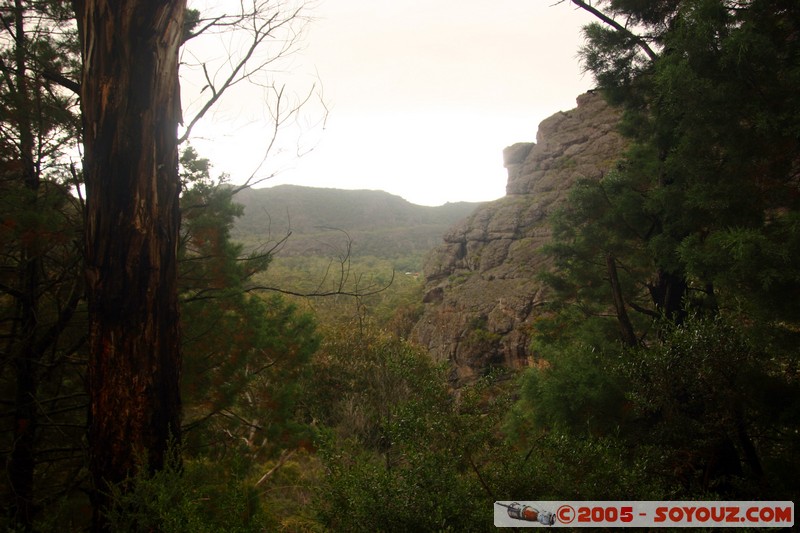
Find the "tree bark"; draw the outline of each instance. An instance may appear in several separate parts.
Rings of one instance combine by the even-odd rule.
[[[90,468],[95,485],[95,529],[103,528],[101,514],[108,488],[147,466],[151,471],[162,468],[169,443],[180,441],[180,407],[179,382],[181,358],[179,339],[177,285],[177,252],[180,224],[177,130],[180,119],[178,58],[186,1],[124,0],[118,2],[75,0],[82,45],[83,69],[81,89],[85,153],[84,167],[87,197],[86,272],[90,328],[90,356],[87,382],[90,396],[89,431]]]
[[[649,285],[649,291],[654,304],[661,314],[666,318],[672,322],[679,325],[683,323],[687,315],[684,301],[688,286],[684,276],[676,274],[659,269],[655,283]]]
[[[617,271],[615,257],[610,252],[606,256],[606,264],[613,297],[615,311],[620,329],[621,338],[625,345],[631,347],[635,347],[639,344],[634,331],[633,326],[628,316]]]
[[[33,231],[30,238],[21,242],[19,274],[20,296],[17,300],[20,328],[20,347],[14,358],[16,388],[14,422],[14,444],[8,465],[9,481],[14,493],[13,518],[16,525],[26,531],[31,530],[34,511],[33,493],[34,487],[35,453],[38,420],[37,393],[38,386],[37,365],[42,355],[36,349],[36,340],[39,312],[39,273],[41,268],[42,236]],[[16,0],[13,7],[15,24],[14,47],[15,70],[12,83],[17,101],[16,118],[19,136],[17,148],[21,166],[21,180],[25,190],[24,202],[30,213],[38,212],[38,196],[40,177],[34,162],[34,137],[32,122],[31,90],[28,85],[27,46],[28,39],[24,22],[25,9],[21,0]]]

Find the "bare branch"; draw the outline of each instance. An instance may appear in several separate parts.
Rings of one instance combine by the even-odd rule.
[[[183,49],[182,66],[187,69],[185,82],[192,79],[198,88],[185,110],[187,118],[178,139],[182,143],[189,139],[209,115],[222,107],[222,101],[230,98],[236,87],[244,82],[251,88],[261,88],[264,94],[253,96],[252,92],[241,93],[248,100],[263,100],[267,118],[259,136],[263,136],[263,144],[253,170],[244,174],[244,183],[236,188],[232,194],[270,179],[280,172],[279,164],[265,172],[266,164],[273,156],[284,152],[280,147],[279,133],[299,125],[307,105],[318,97],[324,111],[322,123],[324,129],[328,110],[322,98],[319,77],[307,92],[287,90],[287,85],[273,80],[273,74],[283,71],[282,62],[300,48],[306,25],[311,19],[306,13],[312,5],[311,0],[275,2],[271,0],[253,0],[236,2],[235,12],[213,13],[197,21],[196,30],[186,36],[184,42],[193,41]],[[220,57],[208,57],[209,39],[216,40],[215,48],[226,50]],[[300,157],[314,148],[303,145],[298,137],[295,156]],[[290,78],[297,75],[293,72],[285,71]],[[194,39],[204,36],[196,41],[204,43],[196,46]]]
[[[259,486],[276,472],[280,468],[284,465],[289,458],[291,458],[295,451],[284,450],[278,460],[276,464],[268,471],[255,483],[255,487]]]
[[[185,43],[190,40],[204,34],[212,28],[221,26],[232,25],[234,22],[226,22],[228,15],[223,14],[219,16],[203,20],[204,19],[199,20],[197,24],[205,23],[201,28],[196,31],[185,36],[183,43]],[[241,17],[236,17],[240,20],[241,20]]]
[[[249,65],[250,62],[268,39],[275,37],[276,32],[301,19],[302,6],[283,16],[281,11],[277,10],[265,19],[263,11],[269,7],[265,4],[254,5],[252,12],[243,12],[231,20],[227,20],[225,15],[213,18],[201,31],[191,35],[192,38],[208,31],[213,27],[227,26],[237,30],[243,28],[245,21],[249,23],[250,42],[241,58],[234,63],[230,57],[228,63],[232,68],[221,85],[216,86],[213,77],[209,74],[206,62],[202,62],[201,66],[211,95],[188,123],[184,132],[179,138],[179,143],[185,142],[189,137],[194,127],[217,103],[222,95],[233,86],[245,80],[251,80],[253,74],[263,70],[269,65],[286,56],[295,47],[299,32],[292,32],[292,36],[286,40],[281,48],[255,65]]]
[[[384,285],[373,284],[365,288],[359,287],[361,278],[357,276],[352,289],[348,289],[348,283],[351,279],[351,265],[352,240],[347,232],[338,228],[318,227],[322,229],[328,229],[342,232],[346,237],[345,251],[335,260],[331,259],[317,288],[312,291],[293,290],[265,285],[257,285],[246,288],[245,292],[266,291],[306,298],[338,296],[346,296],[359,298],[378,294],[386,290],[393,284],[396,272],[393,268],[390,280]],[[334,268],[338,270],[338,279],[332,282],[333,286],[329,289],[324,288],[330,278]]]
[[[326,297],[335,296],[363,297],[378,294],[388,289],[394,281],[395,272],[393,269],[391,278],[388,283],[373,290],[368,290],[361,292],[357,290],[353,291],[345,290],[341,288],[327,291],[320,291],[306,292],[296,291],[270,286],[255,286],[247,288],[245,292],[265,291],[306,298]]]

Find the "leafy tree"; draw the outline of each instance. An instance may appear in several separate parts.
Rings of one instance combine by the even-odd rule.
[[[79,482],[84,453],[81,441],[86,404],[81,377],[83,371],[86,320],[83,299],[81,240],[81,214],[74,198],[59,185],[44,180],[35,191],[21,186],[12,179],[0,185],[2,229],[0,233],[0,263],[3,273],[0,312],[3,339],[0,372],[2,401],[8,408],[2,414],[3,454],[7,454],[8,470],[0,485],[7,497],[2,500],[12,506],[5,511],[22,527],[28,527],[39,509]]]
[[[230,233],[235,218],[241,215],[243,209],[232,201],[235,190],[225,183],[225,175],[218,181],[211,180],[208,160],[200,158],[192,148],[186,148],[181,157],[182,173],[187,191],[182,195],[183,216],[179,279],[184,353],[183,393],[186,412],[184,423],[189,433],[188,452],[221,458],[230,447],[237,453],[251,454],[262,459],[299,443],[304,437],[304,430],[296,421],[294,409],[299,396],[298,385],[319,342],[312,319],[278,296],[264,297],[248,292],[250,277],[265,271],[271,260],[270,253],[257,251],[244,255],[242,246],[231,242]]]
[[[81,205],[67,192],[74,176],[63,164],[62,156],[75,147],[78,129],[75,95],[59,86],[59,80],[76,69],[76,36],[71,27],[69,13],[60,2],[38,2],[34,4],[18,1],[6,3],[2,8],[0,34],[0,109],[0,189],[2,196],[0,242],[0,298],[3,347],[0,355],[4,402],[11,408],[2,414],[9,474],[1,486],[8,490],[9,514],[20,527],[28,529],[38,506],[73,482],[75,466],[70,464],[80,452],[80,447],[66,447],[60,441],[62,435],[75,433],[72,419],[84,401],[75,393],[79,377],[69,365],[63,365],[80,350],[82,335],[74,330],[83,294],[81,254],[79,250]],[[35,474],[37,465],[47,465],[56,473],[45,488]]]
[[[783,362],[769,347],[757,342],[757,335],[749,328],[719,318],[693,319],[681,327],[670,329],[663,343],[649,350],[640,350],[625,354],[618,363],[618,374],[628,382],[627,395],[637,422],[629,437],[658,450],[661,455],[650,463],[656,476],[668,482],[679,483],[686,494],[708,492],[748,499],[795,497],[798,490],[796,470],[790,464],[800,442],[791,428],[796,427],[800,404],[800,384],[787,378]]]
[[[792,429],[796,424],[800,397],[797,382],[787,379],[781,362],[763,345],[757,344],[758,333],[720,318],[691,317],[679,326],[665,326],[661,342],[652,346],[600,351],[577,347],[550,357],[550,365],[528,371],[507,428],[518,439],[536,442],[539,437],[554,437],[582,446],[592,442],[613,448],[620,464],[636,465],[642,478],[631,487],[667,498],[691,498],[709,495],[746,499],[794,497],[798,489],[794,469],[788,466],[799,443]]]
[[[621,30],[593,25],[587,28],[588,43],[583,52],[586,65],[612,100],[626,107],[624,129],[634,142],[615,179],[620,182],[609,198],[628,224],[637,230],[656,269],[649,287],[655,304],[668,316],[684,317],[688,295],[701,293],[723,307],[744,307],[749,312],[766,313],[764,319],[795,319],[794,306],[785,304],[785,295],[797,290],[796,268],[779,258],[795,249],[797,239],[793,230],[798,204],[797,163],[800,152],[797,131],[797,93],[793,90],[799,74],[796,34],[797,6],[790,2],[730,2],[711,0],[682,2],[604,2],[611,13],[641,24],[644,32],[632,42]],[[645,61],[635,45],[643,39],[653,44],[659,53]]]
[[[308,388],[311,393],[306,411],[320,426],[319,452],[326,470],[318,499],[320,515],[324,526],[339,531],[486,530],[491,526],[492,490],[482,478],[483,469],[500,455],[500,442],[495,433],[498,409],[505,402],[491,398],[485,387],[462,391],[458,399],[448,390],[445,369],[433,363],[428,356],[406,342],[369,328],[352,328],[327,335],[319,354],[315,358]]]
[[[367,329],[361,334],[327,336],[315,359],[310,390],[315,393],[307,410],[320,427],[319,454],[326,471],[317,499],[320,518],[326,527],[340,531],[403,531],[416,530],[491,531],[493,502],[527,496],[540,499],[620,499],[637,493],[645,498],[665,498],[668,494],[646,467],[647,455],[634,455],[627,442],[617,439],[611,423],[594,425],[610,429],[605,434],[587,435],[555,430],[540,431],[539,420],[532,420],[529,407],[517,403],[516,383],[499,374],[453,392],[448,388],[445,368],[434,365],[427,356],[408,344]],[[560,385],[561,395],[569,395],[571,383],[563,381],[562,375],[553,380],[551,393]],[[527,390],[521,396],[540,404]]]
[[[548,249],[556,260],[557,272],[549,277],[561,303],[576,303],[578,308],[561,312],[560,317],[590,317],[579,328],[615,319],[618,340],[629,346],[656,342],[661,316],[679,325],[691,311],[734,314],[770,324],[786,350],[792,342],[797,315],[790,295],[798,291],[798,270],[789,259],[797,247],[798,175],[797,97],[792,88],[798,77],[795,5],[790,3],[748,2],[744,4],[712,0],[642,3],[619,0],[598,3],[605,13],[582,2],[572,2],[596,14],[607,25],[593,24],[586,28],[587,43],[582,52],[587,67],[611,101],[624,107],[623,131],[630,139],[630,147],[615,169],[598,182],[580,182],[571,193],[569,203],[554,221],[555,242]],[[614,16],[635,23],[637,33],[615,21]]]
[[[631,144],[615,169],[597,182],[580,182],[554,221],[554,242],[549,248],[557,269],[548,277],[557,295],[552,317],[541,321],[536,342],[542,365],[526,375],[514,423],[525,431],[558,433],[573,442],[596,438],[613,439],[633,462],[642,462],[660,486],[682,495],[720,494],[745,498],[791,496],[798,488],[781,467],[797,446],[791,429],[797,425],[796,357],[798,269],[789,259],[797,246],[798,178],[797,94],[791,90],[798,77],[797,4],[785,2],[731,2],[712,0],[649,2],[613,0],[593,4],[572,2],[596,14],[603,23],[587,27],[583,60],[611,102],[624,107],[623,129]],[[781,391],[781,406],[769,391]]]
[[[127,482],[130,486],[123,491],[120,486],[114,486],[107,518],[112,531],[158,531],[179,533],[184,531],[244,533],[254,531],[274,530],[277,526],[259,502],[259,495],[248,479],[246,462],[227,461],[223,463],[212,463],[201,461],[182,461],[177,450],[171,450],[164,468],[151,475],[141,472]]]
[[[641,194],[621,177],[618,170],[612,170],[599,181],[581,180],[571,189],[567,205],[552,217],[553,241],[544,248],[555,260],[555,271],[541,274],[556,292],[555,307],[559,308],[558,320],[568,340],[580,336],[575,333],[583,330],[586,343],[607,343],[617,339],[628,346],[636,346],[644,341],[653,318],[666,311],[663,299],[655,297],[657,277],[652,274],[658,269],[647,249],[647,231],[652,225],[652,218],[640,210]],[[551,342],[556,339],[549,335]]]

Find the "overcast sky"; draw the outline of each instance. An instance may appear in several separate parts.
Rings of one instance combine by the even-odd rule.
[[[593,86],[591,76],[582,74],[577,55],[582,42],[581,27],[591,19],[567,2],[555,5],[557,0],[321,0],[306,13],[313,18],[305,28],[301,49],[273,70],[273,77],[286,85],[287,94],[303,95],[315,83],[325,107],[316,96],[292,125],[285,127],[267,162],[256,173],[256,178],[278,173],[259,187],[285,183],[349,189],[382,189],[422,205],[439,205],[447,202],[492,200],[505,195],[506,172],[502,164],[502,148],[517,142],[535,140],[538,122],[558,111],[575,107],[575,97]],[[271,133],[269,122],[269,90],[251,87],[232,94],[217,111],[198,124],[192,143],[202,155],[211,159],[217,172],[228,172],[233,182],[241,182],[257,168]],[[184,106],[190,108],[201,84],[185,83]]]

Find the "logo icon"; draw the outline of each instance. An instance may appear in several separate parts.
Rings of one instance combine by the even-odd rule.
[[[532,522],[537,522],[541,524],[551,526],[555,523],[556,517],[554,513],[546,511],[539,510],[533,507],[515,502],[510,504],[506,504],[499,502],[494,502],[498,505],[507,509],[507,513],[510,518],[520,520]]]

